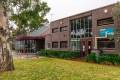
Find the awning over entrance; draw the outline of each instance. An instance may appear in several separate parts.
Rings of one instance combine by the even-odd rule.
[[[25,40],[36,40],[45,39],[45,36],[19,36],[15,39],[18,41]]]

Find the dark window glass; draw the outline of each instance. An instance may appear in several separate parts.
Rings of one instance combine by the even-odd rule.
[[[114,22],[113,18],[111,17],[109,18],[108,18],[97,20],[97,25],[100,26],[104,25],[113,24]]]
[[[92,28],[92,17],[90,15],[88,18],[88,22],[89,28]]]
[[[81,29],[80,28],[80,20],[77,20],[77,30]]]
[[[71,22],[71,32],[73,29],[73,20],[69,21]]]
[[[98,39],[97,44],[99,49],[100,48],[107,49],[111,48],[115,48],[115,40],[113,39]]]
[[[78,38],[83,37],[81,38],[88,37],[92,37],[91,32],[92,34],[92,16],[84,16],[86,17],[77,18],[79,19],[74,19],[70,21],[71,23],[71,38]],[[85,30],[85,31],[84,32],[84,30]]]
[[[76,24],[77,26],[76,21],[75,19],[73,22],[73,28],[76,33]]]
[[[88,17],[85,17],[85,28],[89,28],[89,27],[88,24],[89,26],[88,21]]]
[[[81,18],[81,28],[84,28],[84,18]]]
[[[77,38],[80,38],[80,35],[77,35]]]
[[[71,35],[71,38],[74,38],[74,35]]]
[[[57,28],[53,28],[52,31],[52,33],[55,33],[59,31],[59,29]]]
[[[89,37],[89,33],[85,33],[85,37]]]
[[[67,48],[67,41],[61,41],[60,44],[60,48]]]
[[[58,42],[52,42],[52,48],[58,48]]]

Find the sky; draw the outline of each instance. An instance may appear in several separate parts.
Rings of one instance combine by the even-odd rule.
[[[48,5],[51,9],[51,10],[47,15],[47,17],[49,21],[53,21],[59,19],[73,15],[83,12],[91,10],[97,8],[111,4],[116,3],[118,1],[120,1],[120,0],[42,0],[45,1],[49,4]]]

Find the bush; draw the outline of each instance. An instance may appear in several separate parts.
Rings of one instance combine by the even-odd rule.
[[[120,64],[120,56],[116,54],[103,54],[99,56],[100,63],[101,62],[107,61],[112,63],[113,64]]]
[[[86,56],[88,57],[86,57],[87,63],[88,61],[92,62],[96,62],[96,53],[92,53]]]
[[[117,54],[102,54],[98,56],[96,56],[96,53],[93,53],[89,54],[86,58],[86,60],[92,62],[90,61],[97,63],[99,63],[106,62],[106,61],[111,63],[114,64],[120,64],[120,56]]]
[[[58,58],[62,58],[67,59],[80,57],[80,52],[66,51],[61,51],[47,50],[42,50],[37,53],[40,57],[41,56],[54,57]]]

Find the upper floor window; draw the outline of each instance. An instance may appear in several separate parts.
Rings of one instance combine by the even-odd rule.
[[[67,26],[63,26],[65,27],[60,27],[60,32],[67,31]]]
[[[108,25],[109,24],[113,24],[114,22],[113,18],[111,17],[109,18],[108,18],[97,20],[97,26]]]
[[[53,28],[52,31],[52,33],[55,33],[59,31],[59,29],[57,28]]]
[[[92,17],[90,14],[89,16],[85,16],[80,18],[74,19],[70,21],[71,27],[71,38],[79,38],[83,37],[81,38],[86,37],[92,37]]]

